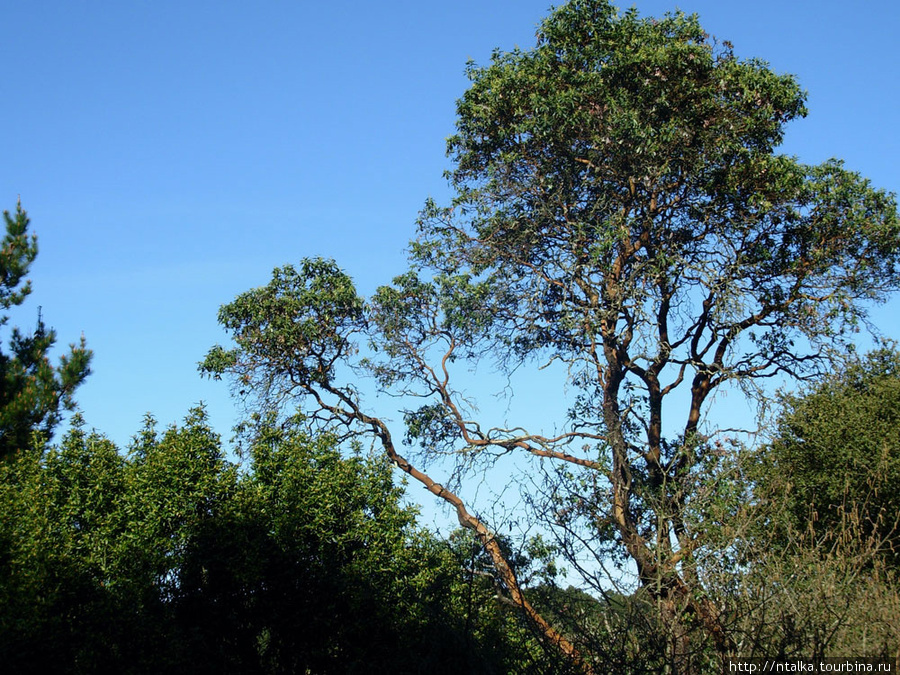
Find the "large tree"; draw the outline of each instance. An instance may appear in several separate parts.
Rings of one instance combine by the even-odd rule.
[[[71,345],[69,352],[61,356],[58,365],[53,366],[49,356],[56,342],[56,332],[45,327],[39,310],[34,332],[12,328],[9,353],[0,353],[0,459],[31,446],[35,431],[48,439],[59,422],[63,411],[74,407],[73,393],[90,372],[91,352],[86,348],[83,336],[79,345]],[[19,202],[14,215],[5,210],[3,214],[6,232],[0,245],[0,327],[8,322],[10,309],[23,303],[31,291],[31,282],[25,278],[38,252],[36,238],[28,232],[29,218]]]
[[[542,487],[531,498],[536,516],[556,532],[562,549],[600,590],[596,569],[618,554],[635,567],[640,584],[658,606],[673,668],[700,668],[696,627],[720,657],[735,651],[725,614],[708,597],[692,560],[705,544],[700,506],[704,475],[717,475],[715,464],[730,451],[708,418],[714,394],[721,389],[752,395],[767,378],[805,378],[827,366],[836,345],[852,339],[871,302],[881,301],[900,284],[900,224],[894,198],[835,161],[812,167],[777,152],[787,123],[806,114],[804,94],[793,77],[774,73],[763,61],[738,59],[727,42],[718,42],[703,31],[696,17],[675,13],[656,20],[619,12],[605,0],[580,0],[557,9],[543,22],[535,49],[495,53],[489,66],[469,66],[470,87],[458,104],[457,132],[448,142],[455,198],[447,208],[429,202],[421,216],[410,270],[366,301],[358,296],[349,277],[330,261],[314,260],[278,269],[269,285],[243,294],[219,312],[236,345],[213,348],[201,368],[214,375],[232,374],[238,387],[276,405],[301,400],[310,421],[346,435],[371,434],[396,465],[454,508],[461,524],[478,534],[493,560],[499,584],[548,639],[590,671],[577,646],[535,612],[491,526],[446,480],[438,481],[401,451],[395,428],[366,409],[345,365],[364,368],[387,390],[421,398],[423,404],[405,412],[405,437],[422,447],[421,462],[447,456],[457,461],[456,476],[492,457],[518,453]],[[485,360],[507,373],[527,364],[562,363],[576,397],[553,433],[477,419],[477,411],[454,385],[456,368]],[[563,399],[564,381],[558,391],[530,394]],[[360,360],[359,341],[367,341],[372,353]]]

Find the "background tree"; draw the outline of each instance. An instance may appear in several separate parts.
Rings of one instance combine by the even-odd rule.
[[[74,407],[73,393],[88,375],[91,355],[83,338],[78,346],[72,345],[68,354],[62,355],[56,368],[50,363],[49,354],[56,341],[56,332],[46,328],[38,311],[37,326],[32,334],[13,327],[8,355],[0,352],[0,459],[32,445],[32,433],[38,432],[48,439],[61,418],[62,411]],[[37,254],[36,238],[28,233],[29,219],[19,203],[14,216],[4,210],[6,232],[0,247],[0,327],[9,322],[8,309],[22,304],[31,291],[30,281],[24,279]]]
[[[849,520],[856,524],[860,533],[876,539],[880,548],[897,562],[900,558],[900,389],[900,354],[894,348],[886,347],[870,353],[864,358],[854,358],[842,368],[829,374],[802,393],[783,396],[774,439],[763,450],[754,477],[761,497],[770,499],[779,492],[786,495],[789,524],[794,530],[811,529],[820,536],[842,532]]]
[[[125,456],[100,434],[86,431],[78,416],[58,448],[13,456],[0,465],[0,656],[13,672],[130,673],[185,672],[382,672],[419,673],[566,672],[556,652],[546,654],[516,614],[492,601],[496,590],[486,575],[476,574],[471,537],[456,536],[445,542],[419,527],[385,460],[356,453],[344,457],[329,437],[309,438],[294,424],[274,425],[263,419],[249,426],[243,471],[225,459],[219,437],[209,428],[203,409],[196,409],[181,424],[159,432],[150,416]]]
[[[582,0],[560,7],[543,22],[535,49],[494,54],[490,66],[468,68],[472,85],[458,104],[457,134],[448,143],[456,198],[448,208],[427,204],[412,251],[413,269],[364,303],[346,276],[329,262],[311,261],[277,270],[270,286],[243,294],[219,313],[237,346],[212,350],[202,368],[215,375],[230,373],[271,404],[302,396],[311,421],[342,433],[374,435],[394,463],[454,507],[462,525],[475,531],[489,551],[506,593],[555,645],[590,670],[573,645],[532,608],[490,526],[446,484],[436,481],[400,453],[387,423],[364,410],[356,387],[342,381],[341,365],[356,363],[356,338],[366,337],[376,354],[362,362],[387,390],[426,399],[421,407],[405,412],[406,436],[423,447],[423,460],[444,455],[458,459],[456,476],[497,456],[518,453],[544,463],[525,470],[548,479],[533,501],[574,564],[593,558],[585,580],[603,593],[601,565],[617,559],[635,567],[640,585],[657,606],[670,669],[699,670],[736,649],[722,612],[709,598],[694,563],[706,542],[706,531],[690,517],[694,500],[729,449],[709,415],[715,392],[726,389],[752,395],[768,377],[804,378],[819,372],[866,319],[867,302],[882,300],[899,286],[900,225],[894,198],[835,161],[812,167],[776,152],[787,123],[806,114],[804,95],[794,77],[774,74],[763,61],[737,59],[728,43],[711,39],[694,17],[676,13],[657,20],[619,12],[604,0]],[[453,366],[487,359],[508,373],[525,364],[563,363],[577,394],[559,431],[549,434],[478,421],[474,407],[452,385]]]
[[[890,389],[896,354],[884,348],[862,360],[852,355],[847,365],[806,386],[802,394],[784,396],[784,407],[773,424],[772,440],[768,445],[745,447],[735,442],[727,455],[706,468],[686,514],[692,528],[705,542],[696,551],[690,566],[703,581],[704,593],[722,610],[721,623],[743,657],[808,658],[844,654],[894,660],[900,652],[900,581],[896,566],[896,507],[889,504],[896,492],[891,482],[890,445],[894,429]]]

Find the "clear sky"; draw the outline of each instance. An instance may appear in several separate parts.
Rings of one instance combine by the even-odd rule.
[[[404,270],[404,250],[425,197],[446,197],[444,141],[453,131],[455,101],[466,88],[465,61],[487,62],[493,48],[532,47],[535,27],[548,10],[547,0],[457,0],[453,2],[272,2],[196,1],[0,0],[5,29],[0,48],[3,102],[0,106],[0,208],[13,209],[19,194],[39,237],[40,254],[31,274],[36,292],[11,323],[32,327],[40,304],[47,324],[57,329],[63,345],[84,334],[94,352],[93,373],[77,396],[88,422],[124,446],[150,411],[165,425],[181,419],[192,405],[206,401],[215,427],[227,438],[238,413],[224,384],[201,380],[195,366],[211,345],[225,339],[216,321],[217,308],[245,289],[267,283],[272,267],[315,255],[335,257],[366,293]],[[810,116],[790,127],[784,150],[812,164],[836,155],[888,191],[900,191],[900,92],[900,4],[893,0],[853,3],[831,0],[684,0],[679,7],[699,14],[706,31],[732,42],[739,56],[765,58],[776,71],[794,73],[809,92]],[[878,319],[887,335],[900,339],[900,303],[895,301]],[[636,4],[642,14],[659,15],[676,7],[674,2],[643,0]]]

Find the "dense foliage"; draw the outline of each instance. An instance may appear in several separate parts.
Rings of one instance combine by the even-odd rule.
[[[820,535],[838,532],[850,522],[858,523],[859,531],[875,538],[879,546],[896,561],[900,561],[900,352],[890,348],[882,348],[862,358],[853,358],[847,365],[817,382],[805,392],[784,396],[774,440],[762,451],[756,479],[761,494],[786,493],[790,524],[796,529],[811,528]]]
[[[541,653],[514,613],[496,605],[488,577],[466,573],[474,554],[471,539],[461,535],[445,542],[420,529],[384,461],[355,453],[344,457],[326,436],[313,440],[293,428],[259,424],[249,447],[249,463],[241,468],[225,460],[220,441],[198,408],[179,426],[158,433],[151,417],[124,455],[99,433],[86,431],[78,418],[60,444],[40,458],[24,454],[0,465],[0,659],[12,672],[135,673],[180,672],[284,673],[289,672],[524,672],[531,668],[552,668],[555,655]]]

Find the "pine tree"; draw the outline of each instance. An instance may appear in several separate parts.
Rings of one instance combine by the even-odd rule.
[[[61,356],[57,365],[51,363],[49,355],[56,341],[56,331],[46,328],[39,311],[37,325],[32,333],[13,327],[7,354],[0,349],[0,460],[32,446],[34,432],[48,438],[60,420],[62,412],[74,408],[73,393],[90,372],[91,351],[87,349],[83,336],[78,345],[72,344],[68,353]],[[0,246],[0,328],[9,322],[8,310],[23,303],[31,291],[31,281],[25,278],[38,252],[36,236],[28,234],[29,220],[19,201],[14,216],[4,210],[6,233]]]

